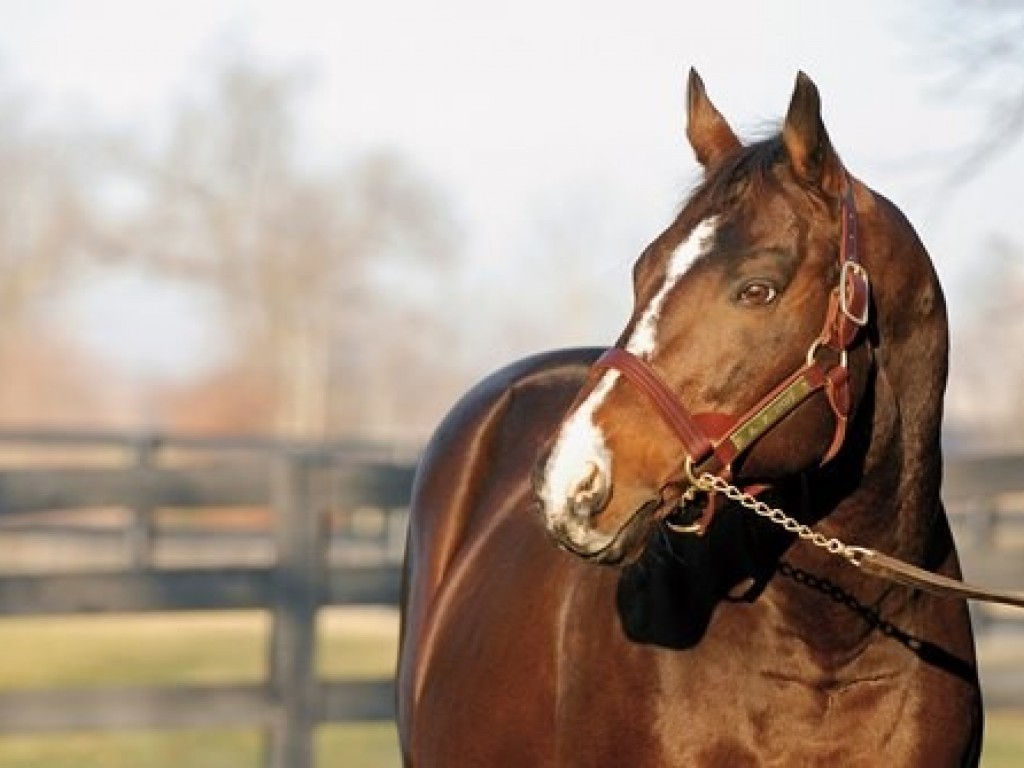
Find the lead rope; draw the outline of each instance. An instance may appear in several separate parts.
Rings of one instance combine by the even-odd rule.
[[[691,480],[695,481],[692,487],[707,493],[720,493],[728,498],[801,539],[832,554],[840,557],[857,567],[861,566],[865,557],[872,551],[867,548],[849,545],[834,537],[828,537],[793,518],[780,509],[772,507],[728,482],[721,477],[704,471],[699,477],[695,478],[691,475]]]
[[[997,603],[1024,608],[1024,593],[984,589],[922,569],[866,547],[850,545],[834,537],[828,537],[791,517],[781,510],[770,506],[718,476],[706,471],[695,477],[687,460],[687,472],[692,483],[682,499],[690,502],[699,490],[709,494],[719,493],[799,538],[838,557],[869,574],[944,597],[953,597]]]

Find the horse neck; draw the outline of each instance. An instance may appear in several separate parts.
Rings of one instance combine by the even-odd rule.
[[[922,545],[940,507],[941,449],[937,426],[938,414],[925,414],[901,401],[893,394],[884,368],[877,373],[878,381],[872,395],[870,428],[864,434],[868,443],[862,448],[856,447],[834,466],[825,468],[811,482],[811,519],[820,520],[817,528],[827,535],[835,535],[850,544],[870,547],[921,564]]]
[[[902,213],[887,199],[872,192],[871,204],[863,218],[862,243],[872,276],[875,322],[864,342],[871,353],[870,381],[853,426],[851,442],[835,465],[818,473],[819,498],[825,499],[813,513],[833,534],[918,564],[925,564],[941,507],[941,422],[948,363],[948,326],[943,294],[928,252]],[[840,489],[829,494],[829,486]]]
[[[868,393],[862,406],[860,444],[851,446],[847,460],[847,473],[852,468],[859,479],[856,488],[837,501],[835,513],[829,516],[846,535],[861,537],[859,543],[923,565],[941,509],[940,491],[942,472],[941,423],[948,362],[948,334],[944,303],[937,279],[922,245],[914,238],[896,257],[909,267],[899,276],[929,300],[919,302],[918,314],[894,306],[898,302],[907,303],[903,290],[878,297],[880,319]],[[895,276],[885,275],[881,279],[895,284]]]
[[[941,523],[941,450],[940,446],[941,390],[936,397],[924,387],[907,387],[907,381],[892,381],[907,372],[894,371],[886,357],[881,355],[870,392],[852,441],[834,463],[813,474],[806,486],[804,513],[817,531],[851,545],[869,547],[926,568],[935,569],[949,553],[948,527]],[[797,577],[775,579],[773,596],[790,631],[834,659],[853,658],[870,639],[878,621],[899,621],[911,607],[913,591],[862,573],[842,559],[799,541],[782,554],[780,573]]]

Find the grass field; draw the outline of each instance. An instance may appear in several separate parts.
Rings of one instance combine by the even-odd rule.
[[[254,611],[234,614],[34,619],[0,620],[0,689],[134,685],[153,685],[252,682],[262,679],[268,630],[266,617]],[[0,737],[0,765],[4,768],[255,768],[260,765],[260,735],[255,731],[178,731]],[[391,675],[396,649],[394,616],[388,612],[328,611],[322,618],[319,636],[320,675],[329,678]],[[394,731],[392,725],[328,726],[317,733],[318,765],[332,768],[396,768],[400,765]],[[983,765],[987,768],[1019,768],[1024,765],[1024,712],[989,714]]]
[[[26,619],[0,620],[0,688],[5,690],[74,687],[233,683],[257,682],[264,678],[269,625],[266,615],[255,611],[232,613]],[[261,735],[256,731],[198,731],[94,733],[0,737],[0,767],[9,768],[254,768],[261,765]],[[390,611],[325,611],[321,618],[318,641],[319,672],[325,678],[385,677],[393,672],[396,649],[396,621]],[[394,727],[389,724],[320,727],[316,742],[318,765],[352,768],[397,768],[400,764]]]

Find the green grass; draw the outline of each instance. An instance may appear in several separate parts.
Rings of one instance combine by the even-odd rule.
[[[6,768],[159,768],[174,766],[185,768],[229,768],[259,765],[259,736],[256,732],[228,731],[178,731],[154,733],[71,734],[55,736],[7,737],[0,739],[0,763]]]
[[[231,683],[251,683],[264,679],[269,626],[266,615],[258,612],[20,619],[0,620],[0,690]],[[0,767],[9,768],[253,768],[261,765],[262,735],[256,729],[223,731],[120,732],[0,736]],[[327,611],[318,632],[318,669],[323,678],[359,678],[389,676],[393,671],[396,648],[396,636],[388,621],[379,616]],[[394,727],[390,724],[326,725],[315,734],[318,765],[358,768],[397,768],[400,764]]]
[[[264,678],[269,628],[267,616],[256,612],[23,619],[0,620],[0,690],[107,685],[208,684],[226,682],[257,682]],[[326,678],[365,678],[393,674],[397,642],[384,616],[327,614],[318,633],[318,673]]]
[[[259,681],[263,678],[268,622],[262,614],[246,612],[205,616],[201,614],[20,619],[0,621],[0,687],[6,689],[183,684]]]
[[[20,736],[0,738],[0,764],[5,768],[238,768],[261,766],[261,737],[256,731],[177,731],[165,732],[90,734],[62,734],[58,736]],[[319,729],[316,739],[317,764],[324,766],[344,766],[348,768],[400,768],[394,728],[389,723],[360,726],[330,726]]]
[[[317,764],[321,766],[361,768],[401,768],[401,763],[394,726],[390,724],[355,726],[332,726],[319,729],[317,736]]]
[[[990,713],[986,715],[986,730],[982,764],[983,768],[1021,768],[1024,764],[1024,711],[1015,713]]]
[[[18,619],[0,620],[0,690],[73,687],[240,683],[263,680],[269,626],[265,615],[257,612],[235,613]],[[29,735],[0,737],[0,767],[9,768],[256,768],[261,765],[262,736],[254,730],[207,730]],[[323,678],[379,677],[392,674],[397,644],[393,624],[380,617],[334,612],[324,616],[318,636],[318,667]],[[319,729],[316,738],[318,765],[352,768],[398,768],[400,762],[392,724],[328,725]],[[986,768],[1019,768],[1024,765],[1024,713],[989,713],[982,765]]]

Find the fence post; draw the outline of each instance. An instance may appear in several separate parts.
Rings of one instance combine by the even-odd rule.
[[[968,525],[971,547],[986,552],[995,552],[998,542],[999,512],[997,499],[991,495],[972,499],[968,512]],[[972,601],[969,605],[969,610],[976,635],[981,636],[988,634],[993,630],[995,623],[994,619],[995,615],[990,604]]]
[[[321,454],[297,452],[283,455],[274,461],[272,487],[277,549],[277,581],[272,601],[269,671],[269,680],[276,707],[275,717],[267,735],[265,762],[267,768],[314,768],[314,734],[319,715],[318,686],[315,657],[317,613],[324,593],[325,555],[323,546],[326,505],[326,460]]]
[[[152,563],[152,556],[155,533],[154,506],[144,501],[132,510],[132,517],[126,532],[129,561],[132,567],[138,569],[148,568]],[[134,465],[141,473],[152,467],[159,441],[152,437],[146,437],[136,442],[134,452]]]

